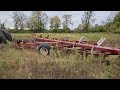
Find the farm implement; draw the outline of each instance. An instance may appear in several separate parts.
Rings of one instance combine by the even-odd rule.
[[[103,44],[106,39],[107,38],[102,37],[99,41],[95,43],[91,43],[86,41],[84,41],[85,36],[83,36],[79,39],[81,40],[76,41],[72,41],[68,40],[69,36],[69,35],[66,37],[62,39],[57,39],[58,34],[57,36],[56,34],[56,38],[49,38],[49,35],[46,37],[41,36],[44,34],[42,34],[38,37],[34,34],[32,34],[33,38],[30,40],[18,40],[14,39],[13,42],[13,46],[16,48],[22,48],[35,49],[39,50],[40,53],[44,55],[49,55],[50,53],[51,48],[55,49],[59,49],[64,51],[65,53],[69,53],[77,49],[81,55],[85,53],[86,55],[86,56],[90,54],[91,55],[98,56],[103,55],[104,57],[104,58],[109,55],[119,55],[120,53],[120,48],[110,47],[103,46]]]

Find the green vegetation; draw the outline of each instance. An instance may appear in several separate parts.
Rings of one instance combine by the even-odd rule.
[[[95,58],[91,56],[90,56],[87,58],[83,57],[83,59],[77,52],[69,55],[66,55],[62,53],[59,51],[51,50],[51,52],[49,56],[44,56],[40,54],[39,54],[37,50],[25,50],[27,49],[20,50],[13,48],[11,48],[11,44],[10,41],[8,45],[1,45],[0,48],[0,78],[3,79],[52,79],[50,78],[55,79],[120,79],[120,57],[118,56],[110,56],[106,58],[108,60],[112,63],[108,66],[102,63],[101,64],[102,57]],[[84,33],[80,34],[78,33],[72,34],[68,33],[64,34],[60,33],[62,34],[59,34],[58,38],[63,38],[65,34],[66,35],[70,35],[70,39],[73,40],[77,40],[83,35],[87,37],[89,41],[98,41],[101,37],[102,36],[107,38],[107,40],[105,44],[108,46],[117,45],[115,46],[120,46],[119,34],[115,34],[99,33]],[[20,34],[14,34],[15,33],[12,34],[13,38],[24,39],[28,39],[32,38],[31,34],[30,33]],[[51,38],[56,36],[56,33],[44,33],[43,36],[47,36],[49,34]],[[40,35],[38,32],[37,35]]]
[[[74,24],[74,22],[72,20],[72,15],[70,15],[66,14],[61,17],[63,18],[61,18],[57,16],[52,17],[48,17],[47,14],[41,11],[32,11],[32,13],[30,17],[26,17],[26,15],[22,12],[18,11],[14,11],[16,12],[13,12],[13,16],[14,26],[15,28],[10,30],[11,33],[24,33],[22,32],[28,33],[32,32],[33,33],[43,33],[41,32],[50,33],[88,33],[93,32],[91,33],[98,32],[103,32],[114,33],[118,33],[119,35],[120,31],[120,12],[117,12],[116,10],[116,15],[115,13],[114,17],[107,19],[109,20],[104,21],[104,24],[100,25],[97,24],[93,25],[94,21],[95,23],[96,18],[94,18],[95,14],[95,11],[85,11],[82,16],[81,20],[81,24],[79,24],[79,26],[72,30],[71,30],[69,26]],[[5,24],[4,23],[0,23],[1,27],[0,28],[5,28]],[[51,25],[47,26],[49,22],[49,24]],[[49,27],[49,29],[47,28],[45,27]],[[27,28],[28,30],[25,29]]]
[[[11,46],[11,42],[9,42],[6,45],[0,44],[0,78],[3,79],[52,79],[50,78],[57,79],[120,79],[120,55],[116,56],[108,56],[105,60],[109,60],[111,64],[108,66],[104,63],[105,64],[101,63],[102,59],[102,57],[98,57],[88,56],[88,58],[87,58],[83,56],[83,57],[76,52],[69,55],[65,55],[65,54],[58,50],[51,50],[49,56],[44,56],[40,54],[37,50],[31,50],[25,49],[19,50],[12,47]],[[96,24],[94,27],[93,23],[95,19],[94,18],[94,12],[92,11],[85,11],[82,18],[81,17],[82,22],[80,25],[73,30],[70,29],[69,25],[73,25],[74,23],[72,20],[72,15],[63,15],[62,20],[57,16],[51,17],[50,16],[50,20],[48,20],[49,18],[46,13],[45,13],[41,11],[32,11],[32,13],[30,17],[26,17],[25,13],[18,11],[13,12],[14,29],[9,29],[9,30],[12,34],[13,38],[18,39],[32,39],[31,33],[35,33],[38,37],[42,32],[44,37],[50,34],[50,38],[55,38],[58,33],[57,39],[63,38],[68,35],[70,35],[69,40],[79,40],[81,36],[85,36],[87,41],[93,42],[97,42],[101,37],[105,37],[107,39],[104,44],[105,46],[116,47],[120,47],[120,12],[117,12],[114,17],[106,22],[102,25],[100,25]],[[0,23],[0,29],[6,29],[5,25],[4,23]],[[49,22],[50,24],[49,29],[46,28],[48,24]],[[3,37],[2,34],[1,37]]]

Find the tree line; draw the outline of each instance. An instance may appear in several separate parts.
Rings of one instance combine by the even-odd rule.
[[[11,30],[11,32],[49,32],[53,33],[52,32],[56,33],[67,32],[65,33],[76,32],[78,33],[83,32],[105,32],[120,33],[120,13],[118,10],[115,14],[114,17],[109,17],[103,25],[99,25],[97,24],[93,25],[93,23],[94,23],[96,19],[95,18],[95,11],[84,11],[84,12],[81,19],[81,24],[73,30],[71,30],[69,26],[74,24],[72,20],[72,15],[66,14],[62,16],[62,21],[58,16],[48,17],[46,13],[42,11],[32,11],[31,15],[29,16],[31,17],[27,17],[23,11],[14,11],[12,17],[14,24],[14,29]],[[5,28],[5,22],[3,23],[0,22],[0,28]],[[47,25],[49,24],[49,29],[47,29]],[[29,30],[26,30],[27,29]]]
[[[18,11],[14,11],[16,12],[13,12],[13,17],[12,17],[14,21],[14,26],[16,30],[21,29],[19,30],[24,30],[26,28],[32,31],[37,32],[41,32],[48,31],[46,27],[47,27],[49,21],[50,25],[49,28],[49,32],[58,32],[60,31],[65,32],[69,32],[70,30],[69,25],[73,25],[73,24],[72,20],[71,15],[63,15],[62,20],[63,18],[63,23],[61,20],[58,16],[50,17],[50,20],[48,17],[46,13],[41,11],[32,11],[32,13],[30,17],[28,19],[26,16],[23,12]],[[60,29],[61,25],[63,26],[63,29]]]

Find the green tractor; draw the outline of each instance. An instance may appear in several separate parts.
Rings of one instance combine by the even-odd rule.
[[[6,30],[0,29],[0,45],[2,43],[6,44],[7,42],[7,40],[11,42],[12,41],[12,37],[10,33]]]

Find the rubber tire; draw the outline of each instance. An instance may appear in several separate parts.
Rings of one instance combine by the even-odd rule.
[[[46,43],[43,43],[39,45],[38,48],[38,49],[40,53],[40,49],[44,47],[45,48],[48,50],[47,56],[48,55],[50,54],[50,49],[51,49],[50,45]],[[41,52],[41,54],[42,54],[42,53]]]
[[[0,30],[4,35],[5,36],[7,40],[11,42],[12,41],[12,37],[10,33],[8,31],[4,30]]]
[[[0,43],[5,43],[6,44],[7,43],[5,35],[0,31]]]

